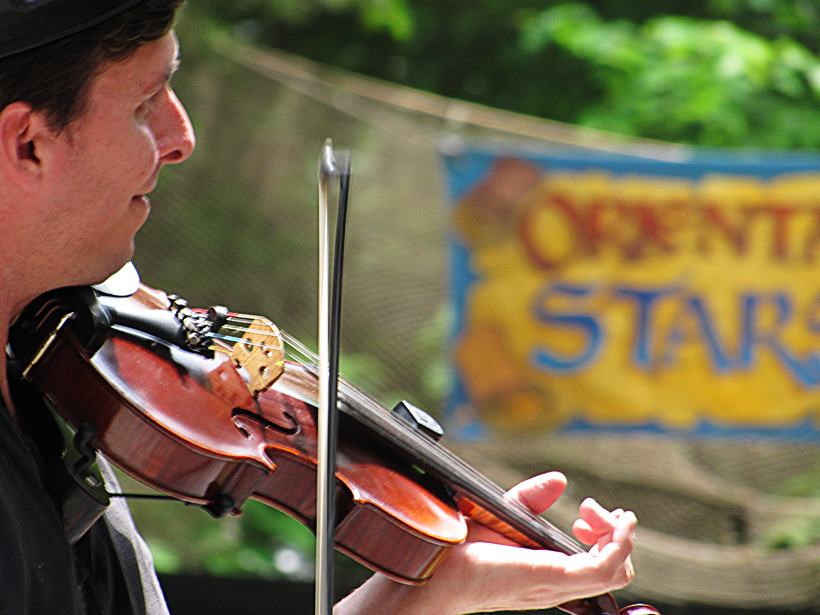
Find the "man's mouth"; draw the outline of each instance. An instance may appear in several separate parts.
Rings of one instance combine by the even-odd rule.
[[[136,194],[132,197],[132,200],[141,201],[150,206],[150,202],[149,193],[155,189],[156,185],[156,178],[154,178],[148,182],[142,186],[148,185],[149,189],[145,192]]]
[[[132,206],[141,210],[150,211],[152,205],[148,195],[144,194],[136,195],[132,198],[131,202]]]

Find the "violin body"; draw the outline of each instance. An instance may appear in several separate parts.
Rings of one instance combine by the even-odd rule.
[[[112,326],[92,355],[78,323],[56,337],[32,375],[52,406],[75,429],[91,434],[89,443],[142,483],[191,503],[200,504],[216,516],[238,512],[247,498],[254,497],[280,509],[313,527],[315,520],[316,496],[316,408],[303,400],[317,398],[317,382],[303,367],[291,363],[273,386],[253,397],[230,359],[221,353],[209,359],[130,328]],[[417,486],[407,468],[371,454],[343,433],[337,468],[339,523],[336,531],[339,548],[366,565],[407,582],[423,582],[449,547],[465,539],[466,524],[454,507]],[[55,296],[41,310],[63,314],[70,307]],[[144,292],[125,301],[145,303],[155,301],[155,295]],[[401,553],[400,562],[384,561],[384,553]]]
[[[216,516],[239,512],[249,497],[280,509],[314,529],[316,510],[316,428],[318,385],[315,369],[266,350],[273,358],[259,365],[245,355],[257,328],[225,351],[187,342],[181,316],[192,312],[176,308],[165,294],[142,286],[134,296],[121,298],[101,297],[91,289],[66,289],[44,295],[25,310],[11,330],[10,347],[26,378],[33,380],[57,413],[85,440],[78,445],[102,451],[108,459],[145,484],[190,503],[200,505]],[[339,383],[340,415],[335,497],[337,548],[369,567],[405,583],[423,583],[450,549],[467,538],[467,517],[498,531],[524,546],[574,553],[584,550],[573,540],[529,512],[510,507],[500,490],[446,450],[423,424],[411,424],[346,383]],[[606,594],[565,604],[559,607],[577,615],[617,613],[614,598]],[[630,613],[653,613],[655,609],[636,604]],[[209,310],[203,330],[210,333],[214,318]]]

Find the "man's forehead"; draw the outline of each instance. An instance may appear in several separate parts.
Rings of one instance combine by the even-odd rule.
[[[160,41],[154,44],[159,45],[165,44],[167,50],[164,56],[160,56],[160,61],[147,73],[146,78],[143,82],[139,84],[144,94],[150,93],[159,89],[162,85],[170,82],[179,65],[179,45],[175,34],[172,30]],[[169,41],[171,47],[167,46]]]
[[[179,65],[177,40],[173,29],[161,39],[141,45],[135,53],[122,60],[105,60],[92,79],[90,90],[93,98],[97,92],[104,97],[114,95],[128,99],[140,99],[154,94],[170,81]]]
[[[137,4],[143,0],[0,0],[0,58],[35,48],[89,28]]]

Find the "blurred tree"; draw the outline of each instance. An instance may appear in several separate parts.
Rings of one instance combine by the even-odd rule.
[[[820,4],[815,0],[671,0],[665,4],[595,0],[584,2],[513,0],[244,0],[232,3],[200,0],[195,7],[250,39],[339,67],[454,97],[547,118],[634,135],[703,145],[814,148],[820,144],[820,115],[816,110],[820,88],[820,62],[816,54],[820,32]]]
[[[674,141],[719,146],[741,145],[783,148],[808,148],[817,146],[820,117],[816,109],[820,93],[820,61],[805,46],[781,34],[773,42],[726,21],[701,20],[678,16],[655,17],[640,24],[623,20],[604,21],[587,5],[576,3],[562,5],[536,15],[522,27],[522,47],[534,54],[553,44],[569,51],[574,57],[584,59],[603,95],[579,108],[576,123],[613,131]]]

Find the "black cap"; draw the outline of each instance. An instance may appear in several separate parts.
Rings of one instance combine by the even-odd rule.
[[[31,49],[73,34],[95,25],[137,4],[143,0],[0,0],[0,58]]]

